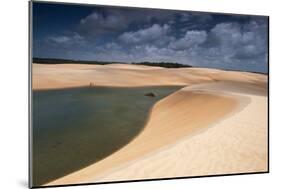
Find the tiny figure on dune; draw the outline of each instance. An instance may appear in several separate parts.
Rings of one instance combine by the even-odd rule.
[[[90,82],[89,88],[90,86],[90,88],[94,86],[94,83]]]

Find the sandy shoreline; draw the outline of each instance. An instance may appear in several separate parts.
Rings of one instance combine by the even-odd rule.
[[[181,90],[167,97],[163,100],[160,100],[153,108],[148,122],[141,134],[127,145],[117,152],[99,162],[96,163],[86,168],[50,183],[48,184],[59,184],[75,182],[76,183],[90,182],[100,175],[111,170],[113,168],[136,159],[174,142],[183,137],[206,127],[213,122],[220,119],[232,110],[232,108],[236,106],[236,101],[230,98],[201,92],[189,92]],[[221,107],[220,111],[210,111],[214,107],[219,106]],[[202,111],[203,104],[211,108]],[[181,119],[185,114],[188,114],[185,119]],[[186,107],[195,107],[190,109],[183,109]],[[173,124],[174,120],[177,120],[176,126]],[[208,117],[204,119],[201,118],[208,115]]]
[[[86,86],[91,82],[98,86],[134,87],[141,86],[182,85],[187,86],[156,103],[153,108],[146,126],[142,133],[119,151],[92,165],[49,183],[47,185],[82,183],[157,178],[162,178],[182,176],[194,176],[203,175],[267,171],[267,76],[253,73],[215,70],[217,69],[195,68],[167,69],[156,67],[129,65],[73,65],[69,64],[53,65],[33,64],[33,90],[39,90]]]
[[[114,181],[123,180],[127,180],[132,178],[131,172],[134,172],[134,179],[175,177],[209,175],[260,172],[264,172],[268,171],[267,156],[267,118],[267,97],[260,93],[256,95],[236,91],[230,93],[244,98],[244,104],[224,119],[210,125],[207,130],[200,133],[193,133],[192,137],[188,136],[168,146],[140,159],[120,167],[109,173],[102,175],[94,181],[98,182]],[[208,88],[208,90],[223,87],[223,85],[215,85]],[[196,88],[201,89],[207,87],[206,85]]]

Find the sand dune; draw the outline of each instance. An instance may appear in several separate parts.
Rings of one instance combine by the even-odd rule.
[[[102,175],[94,181],[107,181],[135,179],[176,177],[185,176],[211,175],[218,174],[254,172],[264,172],[268,170],[267,159],[267,131],[267,100],[266,93],[256,93],[254,96],[252,92],[244,92],[239,85],[232,85],[230,92],[225,88],[230,88],[228,83],[218,83],[220,84],[200,85],[196,86],[188,90],[193,90],[222,91],[229,94],[234,95],[244,101],[244,105],[241,106],[225,119],[212,124],[209,128],[193,134],[193,136],[187,136],[168,146],[146,156],[139,160],[136,160],[124,166],[120,166],[110,173]]]
[[[108,65],[104,66],[94,65],[49,65],[33,64],[33,89],[63,88],[89,85],[89,81],[96,85],[111,86],[122,86],[126,87],[135,86],[170,85],[185,85],[187,86],[156,103],[151,111],[149,119],[143,131],[132,141],[117,152],[94,164],[47,184],[51,185],[77,183],[100,182],[107,181],[173,177],[246,172],[267,171],[267,75],[243,72],[225,71],[213,69],[194,68],[169,69],[153,67],[129,65]]]
[[[33,64],[33,82],[32,89],[46,89],[63,88],[85,86],[89,86],[91,81],[94,85],[105,86],[111,86],[134,87],[139,86],[184,85],[198,84],[203,82],[224,81],[234,81],[239,82],[254,83],[256,82],[266,84],[268,78],[264,75],[244,72],[226,71],[218,70],[214,69],[198,68],[167,69],[158,67],[144,66],[121,64],[99,65],[93,65],[61,64],[56,65],[40,64]]]

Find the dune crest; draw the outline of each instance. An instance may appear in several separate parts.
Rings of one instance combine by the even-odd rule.
[[[173,86],[175,85],[180,86],[205,83],[207,82],[222,81],[230,81],[250,83],[258,83],[267,84],[267,76],[265,75],[245,72],[229,71],[205,68],[164,68],[148,66],[121,64],[97,65],[75,64],[57,64],[53,65],[49,64],[39,64],[33,63],[32,87],[34,90],[41,89],[69,88],[74,87],[89,86],[91,83],[95,86],[106,86],[127,87],[150,86]]]

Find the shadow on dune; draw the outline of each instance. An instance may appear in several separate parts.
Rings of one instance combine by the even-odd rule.
[[[182,87],[176,86],[172,87],[148,87],[126,88],[119,88],[99,87],[37,91],[33,91],[33,186],[39,186],[66,175],[99,161],[113,153],[128,143],[141,132],[144,127],[151,108],[156,102]],[[144,95],[151,92],[155,94],[153,97]]]

